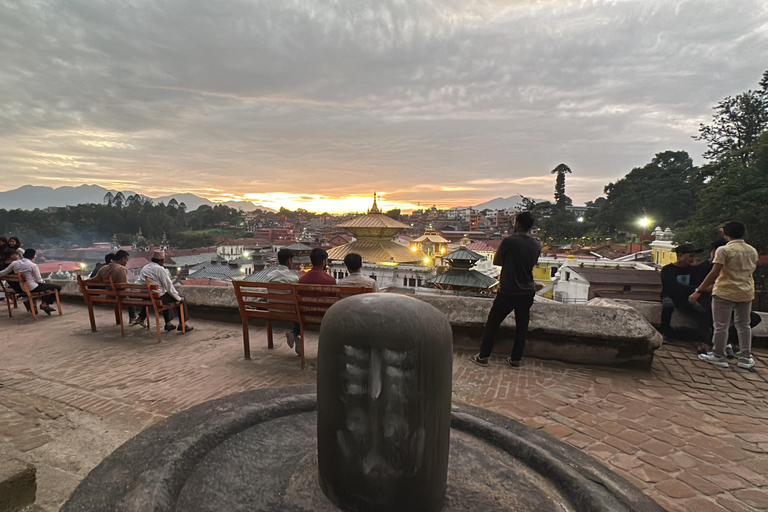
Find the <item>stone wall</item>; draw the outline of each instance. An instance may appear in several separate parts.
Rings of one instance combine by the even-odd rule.
[[[614,302],[602,304],[574,305],[565,304],[535,303],[532,309],[526,355],[544,359],[551,359],[580,364],[649,366],[655,350],[662,345],[662,337],[642,314],[632,307]],[[478,349],[485,321],[493,301],[488,298],[433,296],[418,296],[419,299],[431,304],[447,315],[454,331],[454,345],[458,349],[474,352]],[[191,317],[200,317],[230,322],[240,322],[234,290],[230,287],[178,286],[179,293],[188,301]],[[500,327],[494,352],[499,355],[510,354],[515,323],[511,314]],[[66,300],[82,301],[82,297],[76,282],[58,282],[64,286],[60,295]]]

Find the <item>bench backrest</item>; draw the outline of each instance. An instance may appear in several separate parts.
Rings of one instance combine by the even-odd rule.
[[[263,318],[271,320],[282,320],[299,322],[298,307],[294,285],[281,283],[263,283],[243,281],[232,281],[241,316],[252,318]]]
[[[298,310],[301,317],[301,321],[304,325],[311,324],[320,324],[324,316],[330,307],[340,300],[348,296],[364,293],[369,293],[374,292],[372,288],[331,285],[296,284],[294,288],[296,292]]]
[[[145,307],[150,306],[160,310],[162,306],[158,289],[158,285],[151,284],[148,278],[142,283],[113,283],[110,277],[110,282],[117,293],[117,298],[121,306],[126,306]]]
[[[94,303],[116,303],[117,301],[116,293],[110,283],[93,283],[83,279],[80,275],[77,275],[77,281],[82,294],[87,302]]]

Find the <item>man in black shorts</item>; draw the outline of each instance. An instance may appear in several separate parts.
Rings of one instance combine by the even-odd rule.
[[[487,319],[479,354],[472,356],[471,361],[481,366],[488,366],[488,360],[493,348],[494,339],[500,325],[511,312],[515,312],[515,338],[511,356],[504,361],[513,368],[520,368],[530,316],[530,309],[533,304],[536,291],[532,270],[538,260],[541,249],[539,242],[528,234],[534,222],[534,216],[529,212],[522,212],[516,216],[513,225],[514,233],[504,239],[495,255],[493,263],[502,267],[500,279],[500,288]]]

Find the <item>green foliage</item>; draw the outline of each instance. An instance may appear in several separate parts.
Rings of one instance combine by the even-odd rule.
[[[744,164],[741,158],[733,158],[731,154],[727,154],[718,162],[711,164],[706,173],[713,176],[701,190],[697,198],[697,208],[693,214],[676,233],[676,238],[681,241],[689,241],[701,245],[706,245],[719,238],[717,225],[730,220],[738,220],[744,223],[747,228],[746,240],[760,250],[768,250],[768,131],[762,135],[748,148],[752,156]],[[741,150],[733,150],[739,154]]]
[[[606,198],[599,198],[590,205],[599,207],[587,213],[586,220],[594,223],[602,232],[611,233],[618,229],[632,230],[638,228],[638,219],[646,216],[651,219],[653,225],[659,225],[663,227],[673,226],[687,218],[694,211],[697,192],[703,184],[703,178],[686,151],[667,151],[662,153],[658,153],[650,163],[641,168],[635,168],[617,182],[608,184],[605,188]]]
[[[241,213],[237,210],[220,205],[214,207],[204,206],[194,212],[187,212],[180,206],[156,204],[136,194],[127,199],[119,192],[106,204],[84,204],[68,208],[59,208],[55,212],[15,210],[11,211],[0,210],[0,232],[7,236],[20,236],[25,246],[70,245],[86,246],[96,241],[112,240],[113,234],[123,244],[131,244],[135,239],[139,229],[149,242],[157,244],[165,233],[171,244],[178,247],[193,247],[197,245],[211,245],[213,241],[210,233],[199,235],[188,233],[182,234],[186,229],[203,230],[217,229],[220,236],[239,236],[243,230],[237,227],[241,222]]]
[[[401,218],[401,209],[391,209],[383,214],[395,220],[400,220]]]
[[[578,222],[574,213],[562,208],[551,202],[546,201],[535,204],[532,212],[536,220],[535,225],[540,229],[539,236],[543,240],[548,240],[550,237],[557,241],[567,238],[578,237],[584,236],[589,228],[582,223]]]

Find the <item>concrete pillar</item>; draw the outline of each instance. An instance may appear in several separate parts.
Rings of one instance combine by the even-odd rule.
[[[449,446],[452,366],[452,331],[447,317],[431,305],[410,297],[386,294],[365,294],[345,298],[330,309],[323,320],[320,332],[318,363],[318,455],[320,484],[327,497],[343,510],[372,512],[397,510],[401,512],[435,512],[441,510],[445,495]]]

